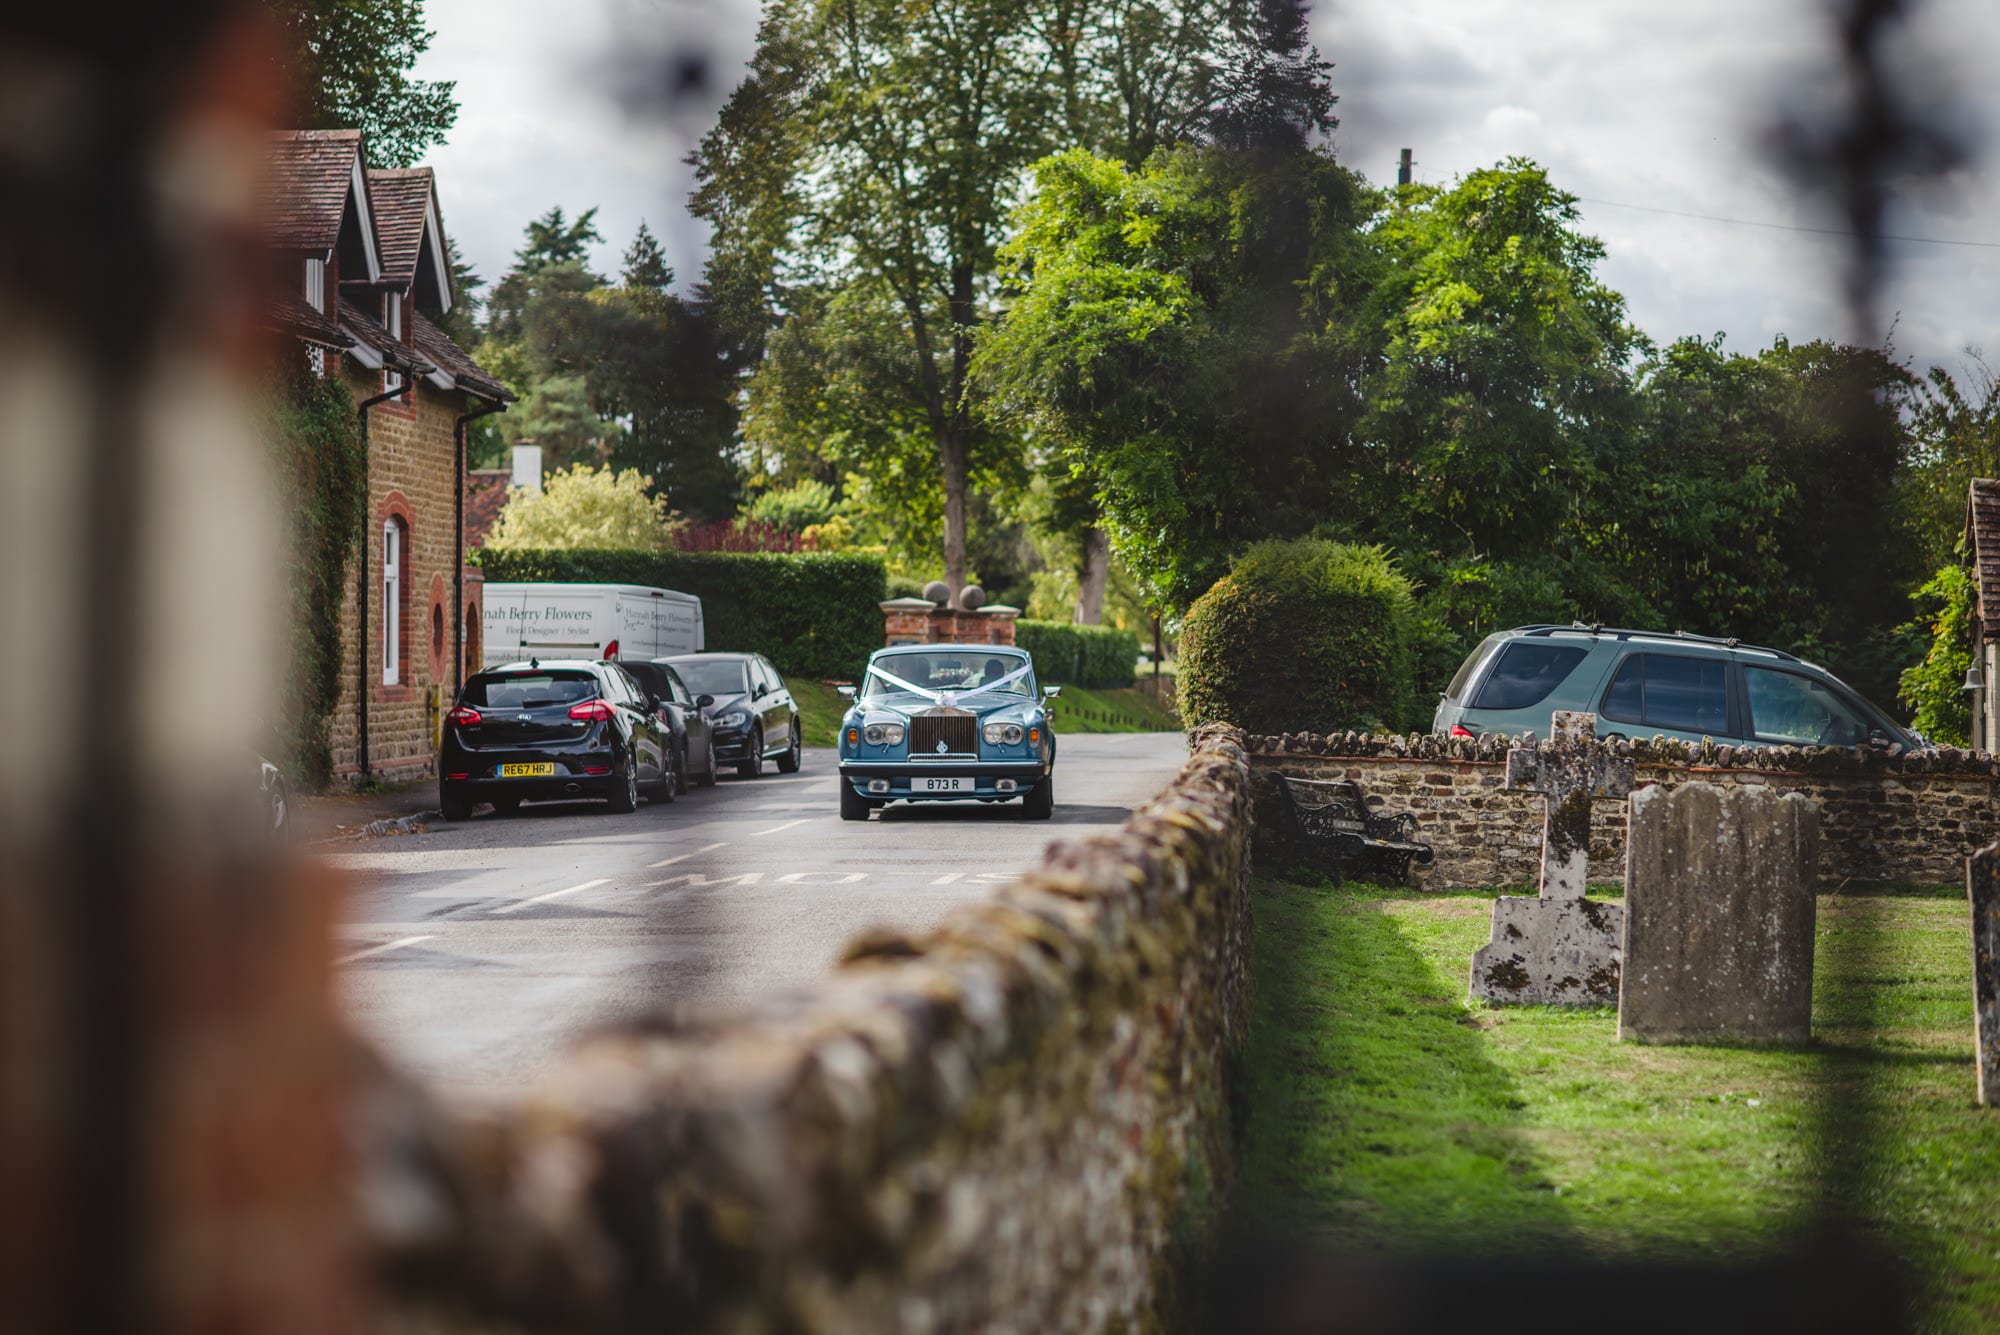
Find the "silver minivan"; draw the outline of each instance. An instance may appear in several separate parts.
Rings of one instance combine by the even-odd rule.
[[[1551,734],[1554,711],[1596,713],[1599,737],[1667,737],[1697,743],[1817,746],[1898,745],[1912,750],[1925,744],[1827,671],[1783,651],[1679,632],[1653,632],[1573,624],[1525,626],[1489,635],[1469,654],[1439,701],[1432,731],[1455,736]]]

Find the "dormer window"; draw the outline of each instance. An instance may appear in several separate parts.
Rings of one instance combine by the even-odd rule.
[[[326,265],[323,259],[308,256],[304,263],[303,297],[306,303],[316,312],[326,313],[325,290]]]
[[[393,291],[383,293],[383,326],[394,342],[403,343],[402,296]],[[384,392],[401,388],[404,382],[404,376],[386,364],[384,370]]]

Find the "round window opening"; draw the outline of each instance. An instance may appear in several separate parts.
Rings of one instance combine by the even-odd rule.
[[[445,620],[442,605],[433,603],[431,620],[431,661],[435,663],[443,660],[445,647]]]

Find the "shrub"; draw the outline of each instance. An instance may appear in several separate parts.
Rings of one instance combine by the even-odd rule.
[[[1923,660],[1901,672],[1898,699],[1915,712],[1911,726],[1931,742],[1955,746],[1967,746],[1971,719],[1969,700],[1961,685],[1971,664],[1976,595],[1971,575],[1955,562],[1938,570],[1934,577],[1911,595],[1921,615],[1903,629],[1919,635],[1932,637]]]
[[[640,548],[659,549],[669,546],[671,517],[665,498],[652,495],[653,483],[634,468],[615,473],[609,466],[599,469],[580,463],[547,476],[540,492],[513,488],[485,548],[491,550]]]
[[[812,479],[806,479],[789,488],[762,491],[743,511],[739,518],[760,522],[774,528],[791,532],[802,532],[809,527],[826,523],[836,516],[836,502],[832,488],[826,483]]]
[[[1035,662],[1038,679],[1045,682],[1073,684],[1089,689],[1114,689],[1132,686],[1139,639],[1133,632],[1098,626],[1086,626],[1059,622],[1023,620],[1016,622],[1016,644],[1028,651]]]
[[[1188,613],[1180,640],[1177,698],[1188,727],[1223,719],[1256,734],[1406,726],[1413,705],[1412,586],[1382,549],[1307,539],[1259,543],[1245,551],[1229,574],[1198,599]]]
[[[685,592],[703,599],[707,647],[717,651],[756,651],[769,656],[783,672],[806,677],[858,679],[869,653],[883,644],[884,624],[879,604],[885,597],[885,573],[880,559],[846,554],[589,550],[496,551],[488,547],[482,556],[485,579],[497,582],[579,582],[639,584]]]

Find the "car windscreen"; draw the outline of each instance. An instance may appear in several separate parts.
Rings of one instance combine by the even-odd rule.
[[[720,660],[696,661],[683,660],[676,662],[675,667],[688,689],[696,694],[709,694],[719,696],[746,694],[748,687],[745,659],[724,659]]]
[[[641,662],[621,662],[621,666],[649,692],[658,699],[673,699],[666,670],[656,664]]]
[[[1033,671],[1022,672],[1029,664],[1017,655],[982,652],[977,645],[957,649],[889,655],[875,661],[862,689],[863,699],[902,692],[905,688],[882,677],[885,673],[922,690],[964,692],[991,686],[994,694],[1030,697],[1034,691]]]
[[[1534,640],[1518,640],[1506,646],[1483,681],[1472,707],[1478,709],[1505,710],[1527,708],[1539,703],[1564,681],[1589,652],[1585,646]]]
[[[579,671],[526,671],[522,672],[483,674],[476,676],[465,685],[464,702],[470,706],[498,709],[528,709],[572,704],[593,698],[599,694],[599,684],[591,673]]]

